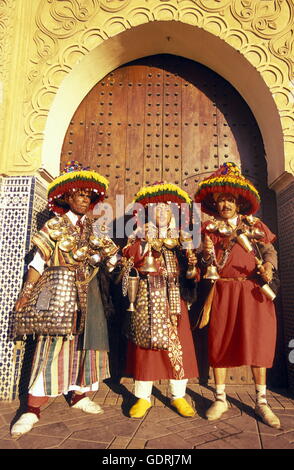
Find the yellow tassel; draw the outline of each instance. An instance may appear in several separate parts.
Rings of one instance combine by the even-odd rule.
[[[209,293],[204,305],[203,310],[202,318],[199,327],[200,329],[204,327],[208,324],[210,318],[210,314],[212,303],[214,297],[215,287],[215,282],[214,282]]]

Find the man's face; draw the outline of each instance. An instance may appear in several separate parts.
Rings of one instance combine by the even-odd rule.
[[[89,209],[91,202],[91,191],[89,190],[79,190],[77,191],[72,193],[68,196],[67,201],[69,205],[72,212],[78,215],[85,215]]]
[[[233,195],[229,194],[220,194],[218,197],[216,202],[219,215],[224,219],[230,219],[238,215],[238,208],[236,199]]]
[[[172,214],[172,212],[170,208],[167,204],[163,203],[159,203],[156,207],[155,212],[155,218],[156,226],[159,227],[167,227],[169,224],[171,220]]]

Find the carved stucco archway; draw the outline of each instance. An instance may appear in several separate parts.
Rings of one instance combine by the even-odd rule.
[[[180,22],[153,22],[133,28],[117,35],[105,41],[90,52],[76,65],[66,77],[59,88],[48,116],[45,131],[42,155],[42,167],[54,176],[58,174],[59,168],[59,157],[65,133],[71,118],[79,104],[92,87],[107,74],[119,66],[132,60],[145,56],[163,53],[168,53],[185,57],[201,63],[212,69],[226,79],[238,90],[250,107],[259,125],[263,138],[267,157],[269,182],[271,183],[285,171],[284,142],[283,133],[279,113],[271,92],[261,75],[249,62],[246,58],[225,42],[211,33]]]
[[[200,62],[214,70],[234,85],[252,109],[261,130],[267,154],[269,183],[271,184],[283,175],[294,174],[293,99],[293,29],[294,7],[292,0],[173,0],[68,0],[61,2],[57,0],[42,0],[34,4],[24,1],[21,14],[29,14],[33,17],[30,26],[30,48],[27,54],[26,96],[22,111],[25,117],[24,134],[20,136],[21,150],[12,142],[10,150],[11,154],[6,165],[6,174],[35,174],[41,165],[54,176],[58,173],[57,154],[60,147],[61,135],[72,113],[90,88],[108,72],[132,59],[157,53],[168,53],[180,55]],[[82,67],[89,71],[89,77],[82,74]],[[84,82],[77,82],[82,76]]]

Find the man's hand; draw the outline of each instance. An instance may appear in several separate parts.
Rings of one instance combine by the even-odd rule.
[[[25,283],[18,299],[16,302],[14,309],[17,311],[21,310],[29,300],[32,290],[34,286],[39,279],[41,275],[38,271],[31,267],[30,267],[28,271],[27,279]]]
[[[25,306],[29,299],[27,296],[21,296],[17,301],[15,305],[14,310],[18,312],[19,311]]]
[[[272,281],[273,277],[273,267],[271,263],[270,262],[266,262],[259,268],[259,272],[261,276],[265,282],[269,283]]]
[[[208,260],[210,257],[214,247],[213,243],[211,239],[208,235],[205,234],[203,244],[203,258],[206,260]]]
[[[188,261],[188,264],[191,265],[196,265],[197,263],[197,258],[195,254],[196,253],[191,252],[193,253],[189,253],[187,257]]]

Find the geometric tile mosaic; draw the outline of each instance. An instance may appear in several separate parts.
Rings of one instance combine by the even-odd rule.
[[[0,184],[0,400],[12,400],[16,398],[24,353],[24,349],[16,352],[14,343],[11,336],[12,320],[12,311],[22,285],[27,262],[26,256],[30,249],[32,234],[46,221],[46,189],[36,177],[25,176],[27,177],[0,177]]]

